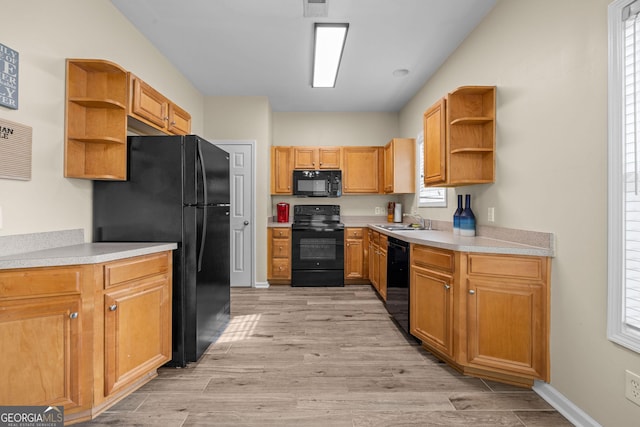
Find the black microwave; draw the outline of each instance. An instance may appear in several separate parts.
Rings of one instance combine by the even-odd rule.
[[[340,170],[293,170],[293,194],[297,196],[320,197],[340,197],[342,192],[342,174]]]

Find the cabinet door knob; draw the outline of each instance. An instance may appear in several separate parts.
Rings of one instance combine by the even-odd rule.
[[[117,305],[115,304],[109,306],[109,311],[115,311],[117,309]]]
[[[446,284],[444,284],[444,288],[447,290],[448,290],[452,287],[450,285]]]
[[[78,312],[72,312],[71,314],[70,312],[69,318],[72,319],[76,319],[78,316]]]
[[[469,294],[474,295],[475,294],[475,290],[471,289],[470,291],[469,289]]]

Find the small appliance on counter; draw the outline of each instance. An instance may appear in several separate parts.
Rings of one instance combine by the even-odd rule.
[[[403,221],[402,208],[402,204],[400,203],[395,203],[394,210],[393,222],[396,223],[400,223]]]
[[[280,223],[288,223],[289,221],[289,211],[290,205],[287,203],[281,202],[277,204],[277,222]]]

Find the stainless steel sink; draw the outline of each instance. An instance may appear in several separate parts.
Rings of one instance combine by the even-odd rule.
[[[417,227],[412,227],[411,225],[407,224],[398,224],[388,225],[384,224],[386,225],[378,225],[378,227],[391,231],[402,231],[417,230],[421,230],[421,228]]]

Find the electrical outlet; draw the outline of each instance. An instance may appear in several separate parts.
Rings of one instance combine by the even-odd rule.
[[[626,370],[625,373],[625,396],[627,399],[640,406],[640,376],[630,371]]]
[[[494,222],[495,220],[495,208],[493,207],[489,207],[488,210],[488,222]]]
[[[375,207],[374,211],[376,215],[380,215],[382,212],[381,213],[380,207]]]

